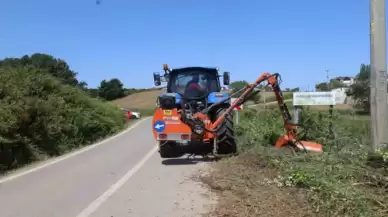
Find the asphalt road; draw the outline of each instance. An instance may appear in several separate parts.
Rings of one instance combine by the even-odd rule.
[[[136,124],[130,129],[106,141],[88,147],[60,158],[51,160],[0,179],[0,217],[7,217],[128,217],[186,217],[200,216],[215,200],[212,195],[198,182],[192,180],[192,176],[197,176],[197,172],[206,167],[204,163],[182,159],[162,160],[157,153],[157,148],[151,132],[151,119],[145,119]]]

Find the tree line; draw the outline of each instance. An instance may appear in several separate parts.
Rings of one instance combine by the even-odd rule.
[[[370,80],[371,68],[370,64],[361,64],[359,71],[354,78],[354,82],[348,86],[335,79],[331,79],[329,83],[325,82],[320,83],[315,86],[317,91],[329,91],[338,88],[347,88],[346,95],[350,97],[355,100],[354,107],[368,113],[370,112]]]
[[[240,90],[250,84],[248,82],[244,80],[239,80],[241,81],[235,81],[231,83],[230,82],[229,89],[231,89],[231,94],[235,94],[232,96],[236,97],[240,97],[243,92],[239,92],[239,90]],[[272,88],[269,86],[265,86],[261,84],[256,88],[262,92],[268,92],[272,91]],[[257,94],[250,97],[250,100],[254,101],[256,103],[260,103],[261,101],[261,95],[259,94]],[[298,88],[286,88],[282,91],[287,92],[299,92],[300,89]],[[275,98],[272,99],[275,100]]]
[[[127,122],[123,111],[113,104],[104,102],[101,97],[108,97],[112,98],[123,96],[122,83],[114,80],[105,82],[98,89],[98,97],[92,97],[91,90],[87,88],[87,83],[76,79],[77,73],[73,71],[65,61],[46,54],[36,54],[29,56],[24,56],[20,58],[7,58],[0,61],[0,108],[0,173],[7,170],[38,160],[51,156],[57,156],[72,150],[92,143],[124,128]],[[119,91],[112,91],[113,88],[120,89]]]
[[[70,85],[71,86],[75,86],[87,92],[90,96],[94,97],[98,97],[108,101],[124,97],[131,94],[139,92],[146,90],[144,89],[124,88],[123,84],[118,78],[114,78],[109,80],[102,80],[97,88],[89,88],[87,83],[84,81],[80,81],[76,78],[78,73],[70,69],[69,65],[63,60],[52,56],[47,54],[40,53],[36,53],[29,56],[25,55],[20,58],[6,58],[0,61],[0,66],[23,67],[27,67],[31,68],[42,69],[43,71],[52,75],[60,80],[62,84]]]

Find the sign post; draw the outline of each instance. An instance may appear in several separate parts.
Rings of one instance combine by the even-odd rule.
[[[302,105],[303,106],[329,106],[329,111],[330,121],[329,126],[330,136],[334,135],[332,128],[332,122],[333,108],[336,103],[336,94],[333,92],[294,92],[293,95],[294,117],[294,124],[298,124],[300,120],[300,114]]]
[[[239,105],[241,106],[236,106],[238,107],[234,108],[235,116],[235,122],[237,126],[239,122],[239,111],[243,109],[243,105]],[[231,103],[234,103],[235,100],[237,100],[237,98],[231,98]]]

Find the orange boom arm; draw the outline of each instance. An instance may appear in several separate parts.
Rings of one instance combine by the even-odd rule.
[[[245,89],[241,96],[236,99],[232,104],[225,112],[225,113],[218,118],[210,127],[209,131],[214,131],[224,120],[226,115],[228,115],[235,108],[243,103],[258,85],[265,81],[271,86],[273,90],[280,109],[282,113],[284,124],[284,128],[286,135],[281,136],[277,141],[275,145],[276,148],[280,148],[288,144],[293,144],[297,148],[301,150],[305,150],[315,152],[322,152],[322,145],[314,142],[306,141],[298,141],[296,138],[297,130],[296,126],[290,123],[292,119],[286,104],[284,102],[283,95],[281,90],[279,86],[279,74],[272,74],[265,72],[253,83],[248,85],[243,89]]]

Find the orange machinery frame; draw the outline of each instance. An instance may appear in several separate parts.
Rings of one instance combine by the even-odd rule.
[[[280,136],[275,145],[276,148],[280,148],[291,143],[299,149],[315,152],[322,152],[322,145],[314,142],[306,141],[300,141],[296,139],[297,133],[297,127],[290,123],[291,117],[288,109],[284,102],[281,90],[279,84],[278,74],[271,74],[265,71],[254,83],[247,85],[244,89],[244,91],[216,121],[212,123],[207,115],[203,113],[197,113],[193,116],[201,120],[205,123],[205,133],[202,139],[206,142],[216,137],[216,130],[224,120],[226,115],[230,114],[234,108],[242,104],[258,85],[266,80],[273,90],[280,109],[282,113],[284,125],[285,135]],[[180,111],[176,109],[170,110],[163,110],[159,108],[154,114],[153,123],[159,120],[162,120],[166,122],[166,127],[165,132],[170,133],[178,133],[191,135],[191,131],[190,127],[181,121]],[[153,131],[154,137],[157,138],[157,133],[154,128]]]

